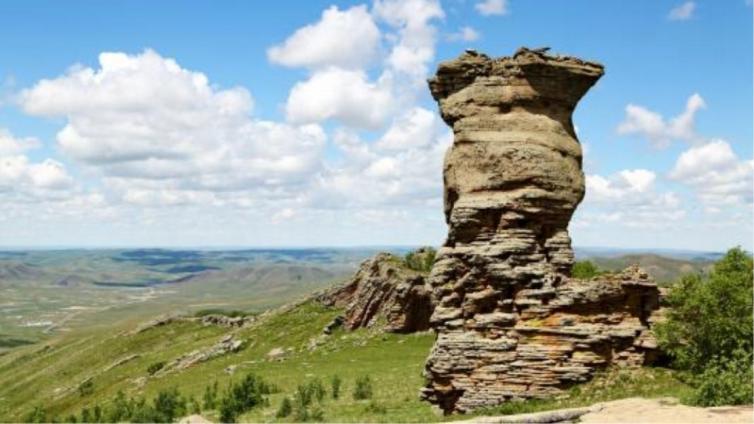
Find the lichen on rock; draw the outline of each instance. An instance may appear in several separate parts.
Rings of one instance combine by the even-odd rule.
[[[522,48],[511,57],[493,58],[469,50],[456,59],[442,63],[428,85],[446,123],[453,128],[454,142],[446,156],[444,168],[444,203],[449,232],[444,246],[440,249],[429,277],[434,308],[430,323],[439,335],[426,364],[427,385],[421,395],[447,412],[463,412],[516,399],[552,396],[569,385],[589,379],[597,369],[613,364],[642,365],[653,349],[653,339],[648,329],[652,313],[658,308],[658,288],[639,270],[629,270],[623,274],[587,281],[570,279],[573,255],[567,226],[585,191],[581,148],[570,117],[579,100],[603,74],[603,65],[571,57],[551,56],[542,51]]]

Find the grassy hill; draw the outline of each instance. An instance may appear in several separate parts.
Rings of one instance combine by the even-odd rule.
[[[673,282],[683,275],[688,274],[705,273],[709,271],[713,265],[714,261],[707,259],[680,259],[657,255],[658,254],[630,254],[614,257],[588,257],[587,259],[591,261],[601,269],[612,271],[619,271],[633,264],[638,264],[646,271],[661,285],[667,285]]]
[[[178,320],[135,333],[136,322],[118,328],[65,335],[42,345],[22,347],[0,357],[0,421],[20,421],[36,407],[43,409],[48,420],[54,417],[63,418],[96,405],[107,408],[120,390],[128,396],[152,398],[160,391],[175,387],[185,396],[200,400],[207,387],[217,382],[221,390],[231,381],[238,381],[249,372],[260,376],[277,388],[269,397],[269,405],[254,409],[240,418],[245,421],[278,421],[274,415],[284,397],[291,397],[299,385],[318,379],[327,384],[335,374],[343,381],[342,394],[338,400],[326,397],[321,406],[325,420],[343,422],[425,422],[452,419],[436,414],[428,404],[419,400],[418,393],[423,384],[422,367],[435,337],[430,332],[405,335],[385,334],[377,330],[337,331],[325,337],[321,329],[341,312],[310,301],[264,314],[250,326],[238,329],[203,324],[196,320]],[[678,394],[685,390],[685,386],[676,380],[668,370],[648,369],[634,373],[610,373],[558,400],[514,403],[485,413],[509,413],[579,405],[600,400],[636,395],[655,396]],[[169,362],[193,352],[206,350],[228,335],[245,343],[243,349],[189,367],[149,376],[150,365]],[[352,395],[357,378],[369,375],[373,382],[373,397],[365,400],[355,400]],[[201,410],[204,417],[218,420],[218,410]],[[278,358],[269,357],[270,351],[285,352]],[[84,394],[80,388],[89,385]]]

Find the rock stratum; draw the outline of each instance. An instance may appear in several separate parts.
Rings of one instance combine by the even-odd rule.
[[[430,317],[433,310],[429,288],[426,283],[424,273],[409,268],[401,258],[388,253],[381,253],[363,262],[354,276],[343,285],[327,291],[318,297],[319,301],[326,305],[345,309],[344,315],[338,318],[325,328],[325,333],[329,333],[336,327],[341,325],[348,330],[372,327],[379,324],[387,332],[408,333],[428,330]],[[430,250],[420,250],[413,255],[420,258],[429,254]]]
[[[437,332],[437,339],[426,364],[427,385],[421,395],[447,412],[463,412],[516,399],[545,397],[557,394],[570,385],[588,380],[596,370],[613,364],[639,366],[652,359],[656,343],[648,329],[659,306],[657,286],[640,270],[633,267],[620,274],[585,281],[569,278],[574,258],[567,226],[585,191],[581,148],[572,123],[572,113],[579,100],[603,74],[603,65],[572,57],[550,56],[543,50],[520,49],[511,57],[493,58],[471,51],[441,64],[429,85],[444,120],[453,130],[454,142],[446,156],[444,167],[444,207],[449,230],[445,245],[440,249],[428,279],[434,308],[429,325]]]

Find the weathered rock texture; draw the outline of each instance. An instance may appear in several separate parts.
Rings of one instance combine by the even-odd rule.
[[[648,328],[651,313],[658,308],[657,288],[640,270],[630,269],[620,275],[587,281],[570,280],[573,253],[567,227],[573,213],[585,194],[581,149],[570,118],[578,101],[603,73],[602,65],[570,57],[550,56],[540,51],[521,49],[514,56],[493,59],[470,50],[456,59],[442,63],[429,84],[445,122],[453,128],[455,142],[446,155],[444,170],[445,212],[450,232],[429,277],[435,307],[430,324],[439,334],[426,365],[427,384],[421,395],[446,411],[462,412],[519,398],[544,397],[559,393],[564,387],[588,379],[596,369],[612,364],[641,365],[655,345]]]
[[[352,279],[344,285],[331,290],[319,297],[320,301],[328,305],[347,308],[343,317],[337,320],[348,330],[363,327],[371,327],[378,323],[383,324],[386,331],[404,333],[428,330],[432,307],[430,300],[430,291],[422,273],[406,267],[401,258],[387,253],[380,253],[362,264]],[[335,325],[328,325],[324,331],[330,333]]]

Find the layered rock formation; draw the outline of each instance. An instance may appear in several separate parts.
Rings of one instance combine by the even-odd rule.
[[[346,329],[351,330],[362,327],[371,327],[377,323],[384,324],[385,331],[402,333],[429,330],[429,319],[432,312],[432,306],[430,302],[430,293],[423,274],[406,266],[402,259],[388,253],[381,253],[361,264],[362,265],[352,279],[344,285],[331,290],[319,297],[320,301],[328,306],[345,307],[344,317],[337,319],[338,325],[342,324]],[[326,333],[332,332],[333,327],[329,325],[325,330]],[[422,256],[422,250],[417,253]]]
[[[429,85],[445,122],[453,128],[454,142],[446,157],[444,169],[445,216],[450,230],[429,277],[435,307],[430,324],[439,334],[426,365],[428,383],[421,395],[446,411],[467,411],[513,399],[551,396],[573,383],[587,380],[596,369],[611,364],[642,364],[655,345],[647,327],[652,313],[658,307],[656,286],[639,270],[630,270],[618,276],[589,281],[570,280],[573,255],[567,226],[585,191],[581,149],[570,118],[578,101],[603,74],[603,66],[571,57],[551,56],[541,51],[520,49],[514,56],[495,59],[469,50],[456,59],[442,63]]]

